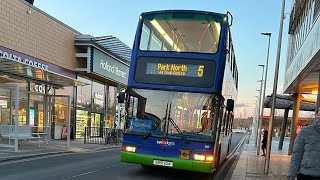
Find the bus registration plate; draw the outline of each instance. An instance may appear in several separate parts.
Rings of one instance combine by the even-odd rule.
[[[162,166],[171,167],[173,166],[173,162],[165,161],[157,160],[153,160],[153,164],[156,165]]]

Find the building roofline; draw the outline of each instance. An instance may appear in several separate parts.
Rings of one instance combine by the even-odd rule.
[[[96,48],[97,49],[110,56],[127,66],[129,66],[130,62],[125,61],[125,60],[109,50],[95,42],[94,37],[90,35],[79,35],[81,36],[76,36],[75,41],[75,46],[91,46]]]
[[[40,9],[24,0],[18,0],[21,2],[33,9],[37,11],[51,19],[56,22],[62,25],[72,31],[76,33],[77,34],[83,35],[81,34],[83,33],[81,33],[70,26],[64,23],[56,18],[52,16]]]

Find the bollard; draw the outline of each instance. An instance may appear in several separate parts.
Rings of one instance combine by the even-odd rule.
[[[84,144],[86,144],[86,140],[87,132],[87,127],[85,127],[84,142]]]

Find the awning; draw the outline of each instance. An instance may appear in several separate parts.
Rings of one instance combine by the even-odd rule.
[[[14,61],[14,60],[2,57],[0,57],[0,74],[4,74],[10,76],[22,77],[25,78],[37,81],[45,84],[54,86],[58,87],[73,86],[81,86],[86,85],[86,83],[70,77],[53,72],[49,70],[45,70],[40,68],[28,65],[18,61]]]
[[[277,94],[276,96],[276,100],[275,109],[288,109],[293,110],[294,103],[294,99],[292,96],[288,95],[281,95]],[[300,110],[307,111],[315,111],[316,105],[314,101],[312,101],[308,100],[303,97],[301,97],[300,104]],[[271,95],[270,95],[268,96],[267,96],[264,102],[264,108],[271,108],[272,100]]]

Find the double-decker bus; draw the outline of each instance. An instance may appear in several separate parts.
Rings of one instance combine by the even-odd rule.
[[[228,155],[230,147],[234,103],[237,96],[238,80],[238,74],[230,31],[230,24],[232,24],[232,14],[221,14],[210,12],[182,10],[166,10],[160,11],[141,13],[133,47],[129,74],[128,87],[125,93],[120,93],[118,97],[119,102],[124,102],[126,109],[125,128],[121,152],[121,161],[124,162],[140,164],[144,167],[155,166],[186,170],[212,174]]]

